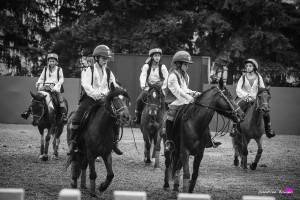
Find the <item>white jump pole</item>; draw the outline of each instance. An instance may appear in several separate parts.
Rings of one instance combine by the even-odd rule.
[[[81,200],[81,194],[80,190],[76,189],[62,189],[59,194],[59,200]]]
[[[114,200],[146,200],[146,192],[127,191],[114,191]]]
[[[211,196],[207,194],[199,194],[183,193],[179,193],[177,197],[178,200],[211,200]]]
[[[0,188],[0,200],[24,200],[24,193],[25,193],[24,189],[20,188]]]
[[[269,196],[244,196],[243,195],[242,200],[276,200],[275,197]]]

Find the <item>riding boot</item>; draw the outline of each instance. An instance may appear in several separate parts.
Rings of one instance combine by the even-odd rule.
[[[62,115],[61,119],[63,124],[66,124],[68,120],[67,117],[67,109],[66,111],[65,107],[61,107],[61,115]]]
[[[30,115],[31,111],[30,106],[28,109],[21,114],[21,117],[25,119],[26,121]]]
[[[172,140],[172,135],[173,121],[169,120],[166,120],[166,126],[167,140],[165,144],[165,150],[166,152],[170,151],[174,149],[174,142]]]
[[[265,128],[266,136],[269,138],[271,138],[275,136],[275,133],[271,128],[270,116],[269,115],[265,115],[263,119],[264,119]]]
[[[75,129],[71,128],[70,142],[69,142],[68,146],[68,150],[67,155],[73,155],[76,148],[76,139],[75,139],[77,136],[78,129]]]
[[[230,135],[232,137],[236,137],[237,133],[237,124],[235,123],[233,123],[232,130],[231,128]]]
[[[221,142],[214,141],[213,136],[212,137],[211,132],[209,128],[208,130],[207,130],[209,134],[208,135],[208,136],[210,139],[208,143],[206,144],[206,148],[211,148],[212,147],[217,148],[220,144],[221,146]]]
[[[118,145],[119,133],[119,126],[115,131],[115,139],[113,148],[114,152],[118,155],[122,155],[124,153],[119,149]]]

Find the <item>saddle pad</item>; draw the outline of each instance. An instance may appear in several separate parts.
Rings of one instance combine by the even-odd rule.
[[[38,92],[44,95],[46,95],[45,102],[46,100],[47,107],[49,112],[52,110],[54,110],[54,106],[51,98],[49,93],[44,91],[40,91]]]

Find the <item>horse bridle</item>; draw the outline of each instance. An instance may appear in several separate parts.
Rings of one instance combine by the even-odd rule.
[[[162,100],[161,99],[161,94],[160,96],[159,101],[159,105],[151,103],[148,103],[148,98],[147,96],[147,101],[143,101],[144,104],[146,105],[153,106],[159,108],[161,108],[161,104]],[[162,94],[160,92],[158,93]],[[157,92],[156,90],[155,92]],[[148,94],[147,93],[147,95],[148,95]]]
[[[43,116],[44,115],[46,111],[45,107],[45,103],[44,102],[33,99],[32,98],[32,102],[38,102],[43,104],[43,110],[41,115],[34,115],[32,109],[31,112],[32,117],[38,117],[39,118],[38,121],[40,121]]]
[[[125,109],[129,107],[126,105],[121,107],[117,109],[116,108],[113,101],[111,101],[111,105],[112,113],[110,113],[111,116],[116,119],[117,123],[118,124],[122,126],[126,124],[122,122],[120,118],[120,111],[124,110]]]
[[[256,98],[257,106],[256,110],[259,110],[257,109],[262,110],[262,107],[265,105],[267,105],[268,108],[270,108],[270,103],[265,103],[259,104],[259,98]],[[257,96],[260,97],[263,93],[267,92],[265,91],[261,94]]]

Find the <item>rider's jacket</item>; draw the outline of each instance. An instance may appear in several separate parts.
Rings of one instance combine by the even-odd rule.
[[[249,97],[256,99],[256,97],[258,90],[258,79],[259,77],[260,81],[260,87],[265,88],[265,86],[262,77],[258,74],[258,78],[256,78],[256,80],[254,80],[252,87],[250,83],[251,82],[247,79],[246,75],[241,76],[238,82],[236,89],[237,96],[242,99],[246,99]]]
[[[81,84],[85,91],[87,95],[91,97],[95,100],[97,100],[101,98],[105,95],[110,91],[109,86],[112,82],[115,86],[119,86],[116,82],[114,74],[110,71],[110,75],[109,84],[107,81],[107,70],[104,69],[108,66],[99,66],[96,62],[93,67],[93,72],[90,66],[81,72]]]
[[[151,69],[148,79],[148,81],[150,84],[154,84],[160,81],[163,81],[162,89],[164,90],[166,88],[167,82],[168,72],[167,68],[163,63],[161,67],[161,72],[163,76],[164,80],[161,80],[159,73],[159,69],[158,65],[157,67],[152,66]],[[146,84],[147,78],[147,72],[149,68],[149,64],[144,64],[142,68],[142,71],[140,75],[140,87],[143,89],[148,90],[149,88],[150,87]]]
[[[50,67],[48,66],[44,68],[36,84],[37,89],[38,89],[42,87],[44,83],[53,83],[54,85],[53,89],[56,91],[60,91],[61,86],[64,82],[63,70],[61,69],[59,70],[59,74],[57,71],[59,67],[58,66],[54,66],[50,71]],[[45,69],[46,71],[46,75],[45,77]],[[46,79],[47,80],[43,80],[45,79],[46,76]]]

